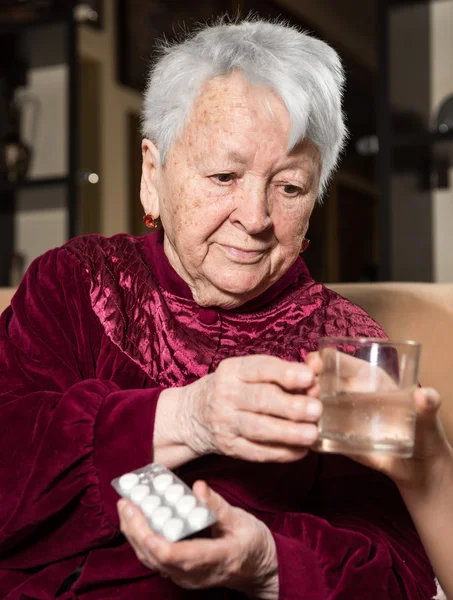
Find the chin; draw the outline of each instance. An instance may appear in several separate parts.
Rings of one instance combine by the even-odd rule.
[[[259,279],[255,277],[240,277],[238,276],[234,279],[230,277],[218,277],[220,273],[216,273],[217,277],[209,278],[208,283],[200,287],[193,289],[194,299],[200,306],[217,306],[224,309],[233,309],[238,307],[265,291],[270,286],[263,279]]]
[[[230,307],[237,307],[265,291],[271,284],[271,283],[266,284],[266,282],[262,280],[251,279],[248,281],[237,281],[226,280],[212,281],[213,284],[222,296],[229,301]]]

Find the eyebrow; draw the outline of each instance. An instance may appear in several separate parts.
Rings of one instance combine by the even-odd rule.
[[[310,182],[314,176],[311,167],[313,166],[312,161],[309,157],[305,157],[301,162],[301,158],[289,157],[286,162],[275,170],[274,174],[281,171],[296,171],[305,175],[311,174]],[[227,151],[226,156],[227,160],[237,164],[246,165],[249,163],[249,159],[237,150],[231,149]]]
[[[300,159],[289,159],[287,163],[283,164],[278,170],[291,170],[306,171],[307,167],[307,161],[304,161],[301,163]],[[248,164],[248,159],[238,151],[234,150],[230,150],[227,154],[227,159],[237,163],[244,164]]]
[[[307,167],[309,169],[313,166],[313,162],[311,160],[307,159],[301,161],[301,159],[290,159],[281,165],[280,170],[292,170],[307,171]]]
[[[239,152],[234,150],[230,150],[227,154],[227,159],[237,163],[243,164],[247,164],[248,163],[248,159]]]

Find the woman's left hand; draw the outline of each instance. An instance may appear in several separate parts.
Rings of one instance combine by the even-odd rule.
[[[392,479],[400,489],[419,491],[427,491],[433,481],[437,479],[445,464],[452,464],[452,449],[445,435],[438,413],[440,405],[440,395],[432,388],[420,388],[415,391],[414,397],[416,412],[416,424],[414,450],[413,456],[406,459],[377,454],[368,456],[348,456],[353,460],[382,472]],[[315,352],[307,356],[306,362],[318,376],[322,368],[322,363],[319,353]],[[308,395],[316,396],[320,394],[317,386],[307,392]],[[363,367],[363,361],[357,359],[358,365]]]
[[[251,514],[230,505],[203,482],[199,481],[194,486],[194,492],[217,516],[217,522],[213,527],[213,538],[198,538],[176,542],[169,542],[151,530],[142,511],[124,498],[118,502],[118,508],[121,530],[132,546],[139,560],[148,568],[159,571],[163,576],[169,577],[179,586],[188,589],[201,589],[221,586],[237,590],[265,600],[276,600],[278,596],[278,569],[275,543],[268,528]]]

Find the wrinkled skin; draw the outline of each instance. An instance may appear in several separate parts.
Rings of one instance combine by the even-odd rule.
[[[289,115],[282,101],[273,91],[262,86],[251,86],[238,72],[228,76],[215,78],[207,82],[180,137],[170,147],[163,167],[160,163],[158,148],[148,140],[143,141],[143,171],[141,189],[141,199],[145,212],[161,218],[165,233],[164,250],[171,264],[190,287],[197,303],[204,306],[237,307],[261,293],[282,276],[296,259],[300,251],[318,193],[320,170],[320,153],[310,141],[305,140],[288,154]]]

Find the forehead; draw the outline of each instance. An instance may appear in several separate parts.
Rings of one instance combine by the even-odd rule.
[[[275,120],[281,121],[280,125],[284,123],[289,126],[289,115],[282,100],[274,90],[261,84],[251,85],[240,72],[234,72],[228,75],[214,78],[207,81],[202,88],[200,93],[194,104],[192,118],[197,119],[203,119],[211,115],[215,118],[234,112],[246,112],[255,117],[273,116]]]
[[[318,150],[309,140],[305,140],[288,153],[288,143],[291,126],[289,114],[283,102],[276,92],[263,85],[251,85],[240,73],[236,72],[229,75],[210,79],[205,84],[196,100],[180,138],[170,147],[170,154],[191,164],[207,164],[225,162],[225,167],[229,161],[244,160],[248,163],[253,163],[256,169],[269,170],[284,164],[288,158],[295,159],[294,166],[319,172],[320,164],[320,155]]]
[[[221,138],[227,141],[237,142],[242,145],[259,137],[265,137],[270,142],[286,147],[291,125],[289,115],[283,102],[274,91],[262,85],[252,85],[238,72],[228,75],[211,79],[206,82],[194,104],[192,112],[189,116],[183,137],[191,138],[192,143],[205,137],[211,140]]]

